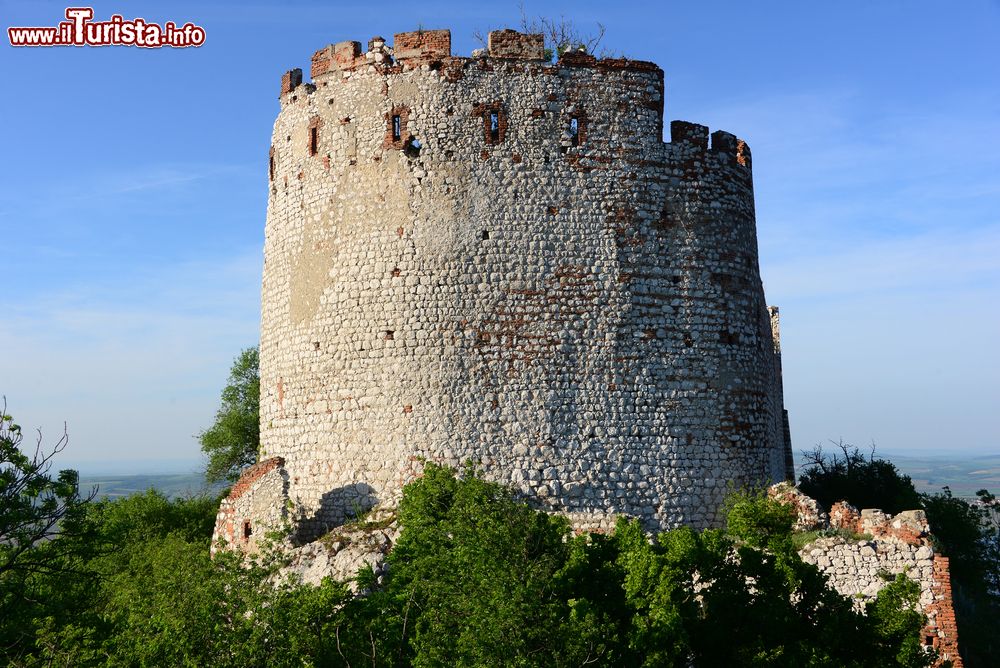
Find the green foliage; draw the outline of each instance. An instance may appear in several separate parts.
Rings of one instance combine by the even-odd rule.
[[[43,450],[40,436],[32,457],[21,451],[22,430],[6,412],[6,403],[0,408],[0,646],[17,652],[27,640],[19,619],[46,590],[39,585],[39,579],[45,576],[56,579],[66,568],[64,542],[52,540],[61,532],[68,537],[81,533],[80,520],[91,497],[79,497],[77,471],[63,470],[53,477],[50,473],[52,458],[64,449],[68,439],[65,434],[48,453]]]
[[[258,347],[251,347],[242,351],[234,361],[227,384],[222,393],[221,403],[213,425],[199,435],[202,451],[207,455],[206,478],[211,482],[223,480],[236,481],[242,468],[256,462],[259,446],[259,398],[260,392]]]
[[[865,622],[870,631],[869,637],[883,654],[894,654],[897,665],[906,666],[926,666],[926,655],[921,646],[920,636],[926,620],[915,610],[920,594],[920,586],[914,581],[901,573],[896,575],[895,579],[881,590],[875,600],[867,603]]]
[[[361,579],[371,595],[348,604],[339,637],[344,657],[353,665],[486,665],[551,666],[592,664],[615,666],[926,666],[932,658],[923,652],[911,653],[906,647],[919,645],[919,628],[899,621],[896,613],[913,620],[911,592],[880,598],[878,612],[890,627],[884,630],[853,611],[851,602],[828,588],[821,572],[800,560],[790,540],[792,520],[787,508],[760,495],[743,494],[731,503],[729,527],[740,535],[684,528],[662,533],[652,542],[637,521],[621,520],[611,536],[595,534],[570,537],[565,521],[533,510],[516,500],[508,489],[484,481],[467,469],[462,477],[447,469],[428,463],[424,477],[406,487],[400,513],[403,534],[389,558],[389,576],[380,588],[370,573]]]
[[[408,645],[403,652],[415,665],[577,665],[587,657],[588,643],[579,641],[579,634],[587,635],[588,611],[579,607],[574,614],[560,590],[557,574],[569,557],[568,524],[564,518],[539,513],[514,500],[508,489],[484,481],[468,470],[461,480],[451,470],[428,464],[423,477],[408,486],[398,513],[404,530],[389,559],[391,579],[386,595],[421,613],[408,620],[405,631]]]
[[[351,597],[344,584],[327,580],[317,587],[278,576],[279,554],[267,550],[254,560],[225,552],[210,560],[207,546],[217,501],[203,498],[170,500],[154,492],[88,505],[80,519],[81,532],[57,537],[34,550],[63,546],[57,554],[65,568],[35,575],[39,603],[21,607],[18,623],[31,641],[5,653],[11,665],[136,666],[186,665],[195,666],[499,666],[924,666],[930,658],[918,648],[922,617],[911,610],[917,592],[905,578],[888,587],[869,607],[868,618],[854,612],[850,602],[829,589],[818,569],[799,560],[790,539],[791,522],[787,509],[761,495],[740,494],[729,505],[729,531],[678,529],[650,537],[636,520],[620,520],[613,534],[573,535],[565,518],[533,510],[505,487],[483,480],[470,466],[462,473],[428,463],[423,476],[406,487],[398,515],[402,530],[383,577],[363,568],[356,578],[364,596]]]
[[[796,511],[792,506],[769,498],[764,493],[738,492],[730,495],[727,501],[727,527],[729,534],[744,541],[749,545],[758,548],[785,548],[784,544],[791,535],[796,518]]]
[[[803,453],[809,465],[800,477],[798,488],[827,508],[838,501],[847,500],[858,508],[878,508],[893,515],[903,511],[919,508],[921,500],[909,477],[901,473],[891,462],[874,456],[874,449],[866,456],[857,448],[841,442],[836,444],[841,453],[827,453],[819,445],[810,453]]]
[[[336,664],[334,632],[348,594],[345,586],[328,580],[315,588],[276,578],[280,561],[267,554],[262,560],[245,560],[229,553],[210,560],[208,546],[218,500],[205,498],[170,500],[152,491],[145,494],[90,505],[82,522],[90,531],[71,537],[60,536],[50,543],[66,542],[70,548],[61,552],[69,569],[40,578],[41,599],[37,605],[23,609],[18,622],[32,637],[34,647],[7,648],[6,656],[13,665],[136,666],[190,665],[195,666],[291,666]]]
[[[932,530],[936,548],[943,554],[949,556],[955,612],[959,630],[960,651],[968,668],[993,665],[1000,646],[996,632],[996,620],[1000,615],[1000,559],[1000,533],[989,508],[993,498],[985,489],[979,492],[980,506],[954,496],[946,486],[941,493],[923,495],[923,504]]]

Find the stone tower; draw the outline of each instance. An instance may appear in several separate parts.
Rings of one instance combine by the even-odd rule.
[[[566,53],[554,64],[543,59],[543,37],[506,30],[490,33],[488,49],[470,58],[451,56],[449,30],[397,33],[391,49],[382,38],[331,45],[313,54],[310,84],[297,69],[284,74],[270,152],[261,335],[261,462],[248,473],[221,510],[218,535],[237,542],[250,540],[260,522],[271,526],[280,507],[305,540],[396,494],[425,459],[457,466],[471,458],[490,478],[514,486],[545,509],[566,513],[581,528],[606,527],[616,513],[638,516],[648,528],[714,525],[727,489],[787,478],[792,457],[783,406],[776,310],[767,310],[759,274],[749,146],[731,134],[683,121],[671,122],[669,143],[663,141],[664,72],[653,63]]]

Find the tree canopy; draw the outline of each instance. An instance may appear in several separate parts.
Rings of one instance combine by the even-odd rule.
[[[398,666],[720,666],[927,666],[932,657],[918,647],[923,618],[911,609],[919,592],[905,576],[888,585],[863,615],[827,586],[818,569],[801,561],[790,543],[790,511],[762,495],[744,494],[731,502],[728,530],[675,529],[650,537],[636,521],[621,520],[612,534],[574,534],[565,518],[534,510],[506,487],[484,480],[470,468],[461,473],[428,463],[423,476],[407,486],[397,514],[402,530],[382,579],[366,568],[357,573],[362,596],[352,596],[345,585],[328,579],[315,587],[278,574],[282,561],[274,552],[251,559],[225,551],[212,560],[207,547],[218,499],[200,498],[170,500],[154,492],[86,504],[80,517],[81,532],[61,535],[29,549],[54,552],[66,567],[30,576],[35,597],[23,601],[0,638],[3,655],[11,665]]]
[[[201,449],[207,457],[206,477],[211,483],[223,480],[235,481],[239,476],[241,470],[256,461],[260,443],[259,420],[259,402],[260,392],[258,347],[251,347],[242,351],[235,359],[213,425],[199,435]]]

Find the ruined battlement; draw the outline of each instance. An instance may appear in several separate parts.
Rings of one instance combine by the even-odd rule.
[[[306,108],[310,114],[305,153],[320,156],[325,132],[335,131],[336,126],[367,121],[338,103],[338,98],[350,98],[349,88],[380,86],[387,107],[374,118],[385,126],[385,136],[371,143],[376,148],[406,149],[413,139],[423,148],[436,142],[419,125],[448,123],[442,116],[470,116],[483,121],[482,137],[490,155],[508,147],[515,162],[524,158],[525,151],[506,141],[508,135],[528,130],[531,147],[561,150],[578,169],[597,170],[609,161],[619,159],[642,167],[682,160],[686,151],[689,166],[696,155],[706,154],[706,169],[734,165],[751,169],[751,152],[746,142],[723,130],[710,134],[707,126],[673,120],[668,145],[656,147],[663,139],[664,72],[654,63],[624,59],[599,59],[583,52],[565,52],[555,64],[544,60],[544,37],[507,30],[489,32],[488,47],[471,57],[452,57],[450,30],[424,30],[395,34],[392,47],[380,36],[373,37],[364,52],[360,42],[346,41],[324,47],[312,54],[311,83],[303,83],[301,69],[288,70],[281,79],[281,107]],[[419,79],[453,88],[467,97],[456,105],[423,105],[419,119],[414,119],[411,103],[393,99],[392,88],[407,89]],[[601,151],[620,136],[621,126],[634,118],[636,130],[647,142],[635,152],[620,144],[615,151]],[[511,98],[533,98],[538,102],[517,119]],[[460,127],[450,122],[449,133],[481,134],[476,124]],[[341,117],[331,118],[331,106],[345,112]],[[274,147],[280,157],[287,155],[278,142]],[[546,128],[549,133],[530,132],[531,128]],[[470,159],[449,151],[452,158]],[[291,146],[293,154],[303,147]]]
[[[298,69],[284,74],[269,158],[260,355],[262,457],[283,460],[229,507],[224,522],[230,533],[253,527],[256,499],[283,495],[299,539],[308,540],[362,509],[390,500],[426,460],[457,466],[471,458],[491,478],[512,486],[540,506],[566,515],[580,528],[607,528],[620,513],[639,517],[649,529],[716,525],[727,489],[783,479],[790,469],[790,445],[781,387],[780,351],[759,274],[750,149],[733,134],[675,120],[665,142],[663,70],[651,63],[569,52],[547,63],[542,36],[506,31],[490,32],[486,49],[469,57],[453,57],[447,29],[397,33],[391,46],[382,38],[328,45],[313,54],[308,84]]]
[[[422,30],[394,34],[394,44],[390,47],[384,38],[377,36],[368,40],[367,51],[363,51],[361,42],[347,41],[329,45],[315,52],[311,62],[311,76],[314,80],[334,72],[351,72],[362,70],[384,74],[392,74],[423,67],[433,70],[457,69],[491,60],[520,61],[551,69],[556,68],[585,67],[607,72],[626,70],[650,72],[662,76],[662,71],[655,63],[615,58],[599,59],[585,53],[572,51],[563,53],[555,65],[545,59],[544,37],[540,34],[526,34],[508,29],[488,32],[487,48],[479,50],[470,57],[452,56],[450,29],[439,30]],[[282,85],[282,95],[291,90]]]

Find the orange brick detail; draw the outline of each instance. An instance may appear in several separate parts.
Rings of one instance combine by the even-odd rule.
[[[953,668],[963,668],[963,664],[958,648],[958,632],[953,603],[950,574],[949,559],[935,554],[933,565],[933,582],[932,589],[934,600],[925,611],[930,621],[924,632],[925,637],[933,637],[933,646],[939,653],[939,665],[943,665],[945,661],[950,661]]]
[[[284,465],[285,461],[283,457],[273,457],[261,461],[247,469],[240,477],[229,493],[227,499],[234,500],[240,497],[250,489],[253,483],[272,470]]]

